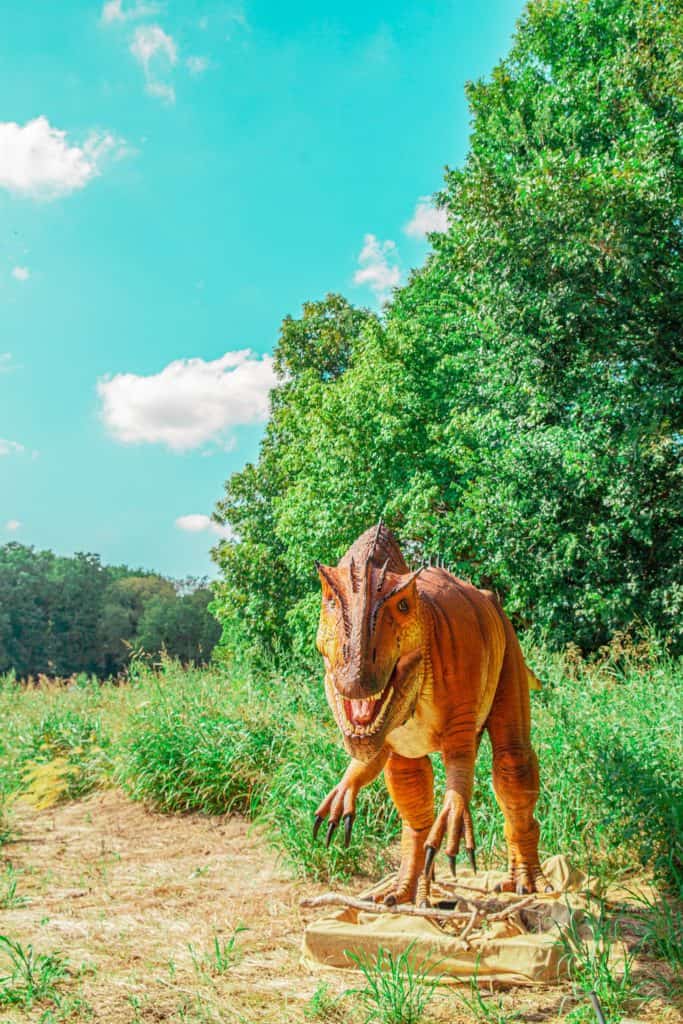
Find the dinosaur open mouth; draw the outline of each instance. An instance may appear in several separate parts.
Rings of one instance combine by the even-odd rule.
[[[354,700],[342,697],[340,693],[335,694],[340,723],[344,732],[348,737],[359,738],[370,736],[378,732],[384,721],[388,707],[394,692],[393,686],[389,685],[378,694],[364,698]]]

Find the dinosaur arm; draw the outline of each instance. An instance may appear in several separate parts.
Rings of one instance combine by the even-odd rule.
[[[340,819],[345,818],[347,834],[347,842],[355,815],[357,795],[361,788],[374,780],[383,769],[390,752],[385,745],[373,759],[366,763],[353,758],[340,782],[331,790],[317,809],[314,828],[314,835],[324,819],[329,816],[328,843]]]

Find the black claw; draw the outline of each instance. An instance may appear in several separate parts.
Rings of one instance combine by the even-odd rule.
[[[392,893],[386,895],[383,902],[385,906],[393,906],[397,905],[397,897]]]
[[[332,839],[335,831],[338,825],[338,821],[331,820],[329,824],[326,836],[325,842],[326,848],[329,848]]]
[[[516,891],[517,895],[529,895],[529,890],[525,884],[518,882],[516,886]]]
[[[551,893],[555,890],[553,890],[553,886],[549,884],[547,884],[544,889],[545,894],[546,893]]]
[[[345,848],[349,847],[351,839],[351,835],[355,816],[353,813],[348,813],[343,817],[344,825],[344,844]]]
[[[314,820],[313,829],[313,839],[316,840],[321,825],[324,820],[324,817],[320,815],[316,815]]]
[[[466,850],[470,866],[473,872],[476,873],[477,871],[475,852],[474,848],[467,847]]]
[[[426,847],[426,854],[424,872],[425,878],[430,878],[433,867],[433,863],[437,853],[437,848],[428,844]]]
[[[448,854],[448,859],[452,876],[456,878],[456,856]]]

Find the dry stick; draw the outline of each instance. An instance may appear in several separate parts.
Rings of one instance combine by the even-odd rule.
[[[480,905],[478,901],[460,900],[468,906],[468,911],[447,910],[436,907],[426,908],[416,907],[411,904],[388,905],[332,892],[313,897],[304,898],[300,902],[299,906],[314,908],[328,906],[342,906],[374,913],[404,914],[432,919],[453,920],[470,920],[473,915],[487,912],[487,907]],[[487,917],[489,921],[499,921],[528,906],[536,900],[536,895],[530,895]]]
[[[328,893],[313,897],[305,898],[300,901],[300,907],[343,906],[378,914],[402,914],[435,919],[470,920],[470,913],[436,908],[428,908],[416,907],[410,904],[387,905],[366,900],[362,900],[339,893]]]
[[[492,915],[487,919],[490,921],[499,921],[503,920],[514,913],[528,906],[536,900],[536,895],[531,895],[524,899],[523,899]]]
[[[469,949],[469,943],[467,940],[474,927],[479,912],[476,907],[472,911],[471,917],[462,932],[458,937],[459,941],[465,949]]]

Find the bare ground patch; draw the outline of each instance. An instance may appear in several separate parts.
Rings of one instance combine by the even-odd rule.
[[[219,1022],[249,1024],[304,1021],[308,1002],[322,979],[335,995],[359,983],[357,978],[321,969],[314,972],[300,965],[300,941],[305,921],[297,901],[324,888],[290,878],[268,847],[262,832],[237,817],[168,816],[151,813],[113,789],[39,813],[26,804],[15,807],[16,840],[1,850],[18,875],[18,892],[30,902],[1,913],[0,932],[45,952],[57,950],[69,958],[70,971],[59,1006],[0,1010],[0,1022],[82,1020],[101,1022]],[[503,997],[506,1011],[520,1011],[522,1020],[551,1022],[563,1019],[566,988],[510,992]],[[429,1020],[470,1021],[450,992],[438,996],[429,1012]],[[237,957],[222,974],[210,968],[215,939],[222,948],[240,925],[246,929],[236,936]],[[641,1015],[643,1020],[674,1022],[683,1019],[674,1009],[657,1000]],[[353,1003],[345,999],[338,1020],[353,1019]]]

